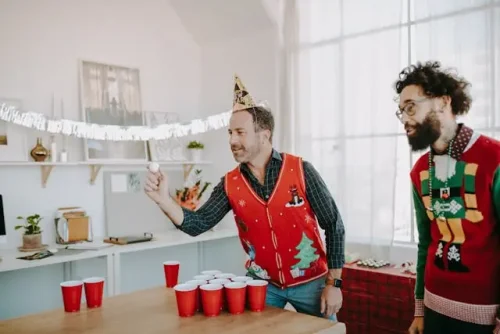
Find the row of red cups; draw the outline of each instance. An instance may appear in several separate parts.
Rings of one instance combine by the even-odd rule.
[[[176,297],[179,317],[188,317],[193,315],[198,311],[202,311],[204,315],[209,317],[218,316],[223,309],[234,315],[243,313],[246,307],[255,312],[261,312],[265,307],[265,302],[268,282],[263,280],[254,280],[250,277],[222,273],[212,274],[208,274],[196,275],[192,280],[179,284],[174,287]]]
[[[91,277],[83,280],[79,280],[67,281],[60,283],[62,293],[64,308],[66,312],[80,312],[83,289],[85,292],[85,299],[86,297],[87,308],[94,308],[102,306],[104,283],[105,279],[101,277]]]

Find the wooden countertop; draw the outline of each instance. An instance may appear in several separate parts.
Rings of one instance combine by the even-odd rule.
[[[284,333],[288,334],[317,333],[346,334],[345,326],[341,323],[333,323],[328,320],[270,307],[259,313],[247,311],[239,315],[232,315],[224,311],[219,317],[207,318],[201,313],[189,318],[178,318],[174,290],[161,287],[112,297],[105,299],[101,308],[87,310],[85,303],[78,313],[65,313],[63,309],[59,309],[4,321],[0,321],[0,333],[5,334],[36,334],[71,334],[83,333],[92,334],[103,333],[110,334],[139,333],[143,334],[164,333],[175,333],[179,334],[196,333],[210,334],[233,333]]]

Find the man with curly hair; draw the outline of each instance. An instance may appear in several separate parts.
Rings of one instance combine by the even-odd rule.
[[[413,334],[432,333],[465,333],[469,334],[496,333],[500,331],[500,209],[500,141],[480,134],[463,124],[457,122],[457,117],[468,113],[472,103],[468,90],[470,85],[467,81],[448,70],[442,69],[438,62],[422,63],[403,69],[394,87],[399,97],[399,108],[396,115],[405,128],[409,143],[414,152],[430,148],[415,164],[410,174],[412,183],[414,204],[419,235],[415,297],[415,318],[409,330]]]

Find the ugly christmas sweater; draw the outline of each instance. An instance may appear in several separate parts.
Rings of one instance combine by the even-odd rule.
[[[246,266],[249,273],[266,280],[279,287],[285,288],[308,282],[326,275],[328,270],[325,248],[318,229],[318,225],[313,211],[305,195],[305,181],[301,158],[288,154],[283,154],[283,163],[273,192],[267,201],[260,198],[254,191],[238,167],[226,174],[225,179],[225,190],[232,208],[239,233],[241,243],[249,258]]]
[[[438,155],[426,153],[417,162],[411,172],[416,216],[419,238],[415,295],[416,300],[415,316],[423,316],[424,305],[441,314],[463,321],[484,325],[493,325],[498,316],[500,300],[500,142],[474,132],[460,123],[457,134],[447,154]]]

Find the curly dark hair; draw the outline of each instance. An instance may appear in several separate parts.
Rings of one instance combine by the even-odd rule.
[[[395,90],[399,95],[404,88],[410,85],[415,85],[420,86],[423,90],[424,94],[430,97],[436,97],[449,96],[451,99],[451,108],[454,115],[462,115],[467,114],[471,106],[472,99],[468,91],[471,85],[468,81],[449,70],[442,69],[439,61],[429,61],[423,64],[419,62],[415,65],[412,65],[402,70],[399,75],[399,79],[395,84]]]

